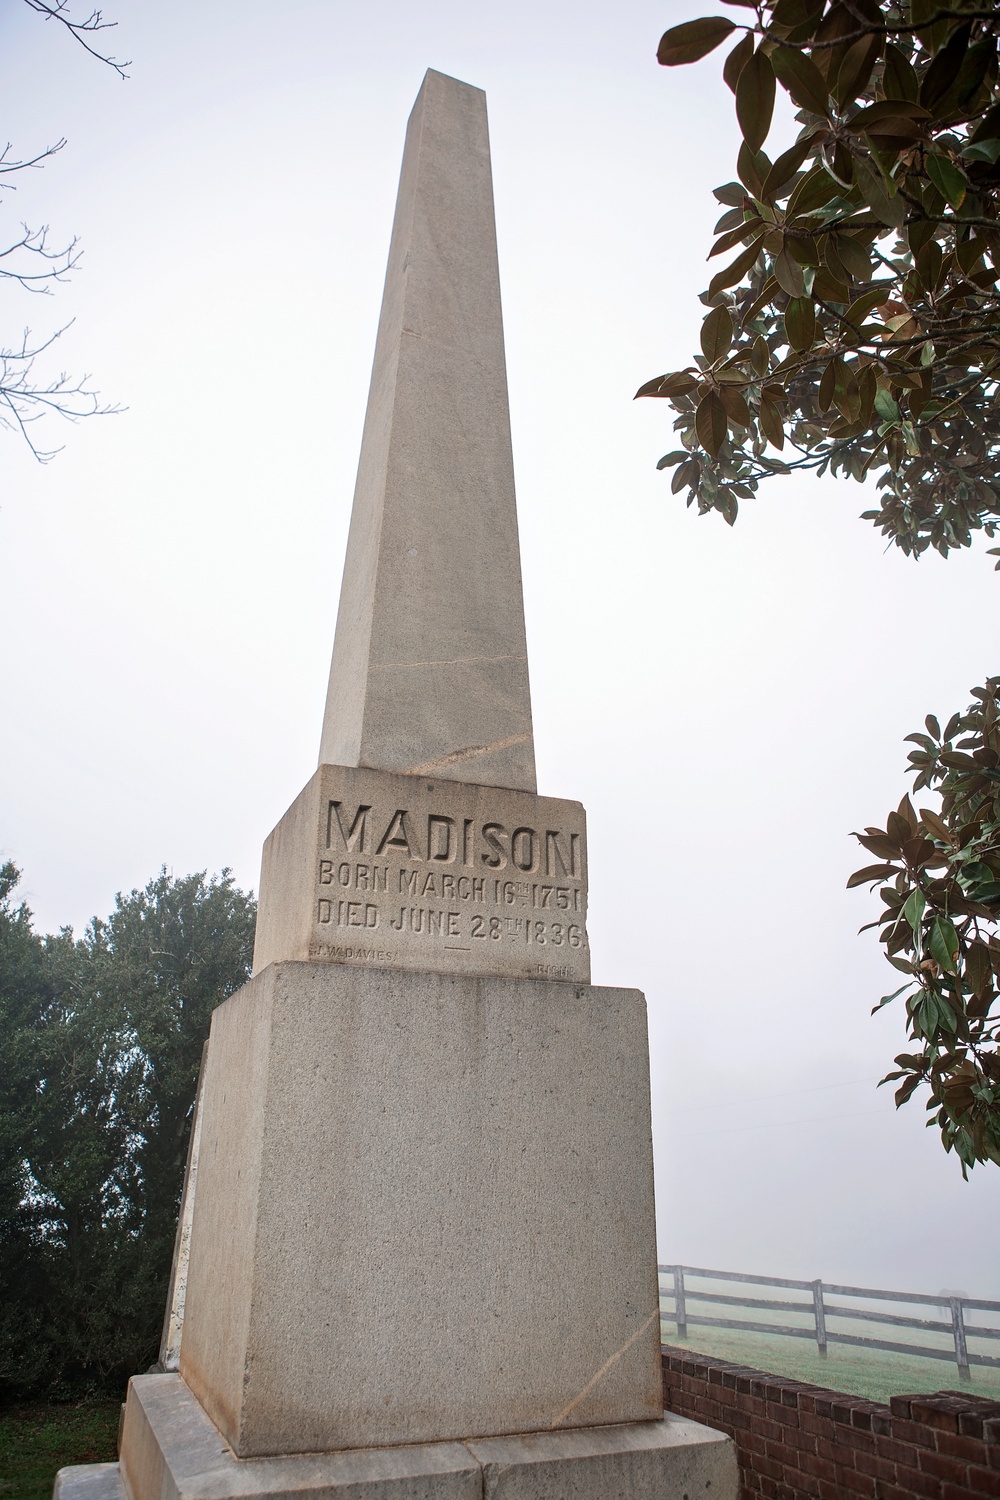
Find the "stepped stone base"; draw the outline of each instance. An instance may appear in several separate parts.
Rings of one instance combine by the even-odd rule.
[[[660,1421],[323,1454],[239,1460],[178,1375],[138,1376],[130,1385],[123,1434],[121,1465],[92,1465],[63,1469],[57,1477],[54,1500],[736,1500],[739,1479],[732,1440],[693,1421],[666,1414]]]
[[[354,969],[339,964],[275,963],[215,1010],[209,1045],[179,1373],[240,1458],[440,1442],[532,1430],[657,1420],[662,1408],[645,1004],[639,992],[542,980]]]

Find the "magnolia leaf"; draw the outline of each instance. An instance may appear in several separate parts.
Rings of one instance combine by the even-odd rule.
[[[875,409],[884,422],[897,423],[901,420],[900,409],[888,390],[883,387],[879,387],[874,398]]]
[[[916,934],[918,934],[926,905],[926,899],[923,893],[919,888],[914,888],[903,907],[903,916]]]
[[[948,827],[936,813],[928,809],[921,809],[918,816],[932,836],[942,842],[951,844],[951,833]]]
[[[804,292],[804,280],[801,266],[791,257],[786,249],[782,249],[780,253],[776,256],[773,264],[774,274],[781,289],[793,298],[800,298]]]
[[[838,103],[843,107],[865,89],[882,48],[882,37],[871,35],[859,38],[848,49],[841,62],[833,88],[833,93]]]
[[[726,439],[728,425],[726,412],[719,394],[711,389],[702,399],[696,412],[695,425],[698,438],[704,449],[715,459]]]
[[[764,435],[774,448],[781,451],[784,445],[784,423],[781,411],[776,402],[771,398],[767,389],[762,390],[759,411],[759,425]]]
[[[869,130],[871,126],[889,119],[898,119],[922,122],[932,119],[930,111],[916,103],[906,103],[894,98],[885,98],[861,109],[850,118],[849,125],[852,130]]]
[[[657,61],[664,66],[676,66],[697,61],[712,51],[736,29],[735,22],[723,17],[708,17],[685,23],[670,29],[662,36],[657,51]]]
[[[963,173],[946,157],[935,154],[931,154],[926,157],[925,164],[928,175],[946,200],[954,208],[959,208],[964,200],[969,184]]]
[[[713,363],[721,358],[728,352],[733,340],[733,319],[727,306],[719,306],[711,310],[703,323],[701,333],[701,347],[706,359]]]
[[[765,153],[751,149],[744,139],[739,149],[737,160],[737,171],[739,177],[754,198],[761,199],[763,182],[770,170],[771,164]]]
[[[895,1092],[894,1098],[897,1109],[907,1102],[922,1081],[920,1075],[910,1075]]]
[[[718,292],[739,282],[755,263],[760,255],[762,236],[758,236],[731,264],[713,277],[708,290],[709,297],[714,297]]]
[[[746,198],[746,190],[741,182],[729,182],[713,190],[713,194],[720,203],[733,207],[743,208]]]
[[[947,972],[954,972],[960,947],[960,943],[957,931],[949,918],[939,914],[934,917],[931,923],[928,946],[932,958]]]
[[[919,80],[912,66],[901,50],[890,42],[885,49],[882,84],[887,99],[895,101],[902,100],[916,102],[919,94]]]
[[[870,1013],[873,1015],[879,1010],[896,999],[906,991],[913,988],[913,980],[901,986],[893,993],[882,997],[877,1004]]]
[[[815,310],[812,298],[807,296],[790,298],[784,313],[784,326],[790,347],[796,352],[803,352],[811,347],[815,338],[816,326]]]
[[[850,234],[834,234],[829,237],[830,244],[835,245],[837,257],[841,265],[851,278],[858,281],[866,281],[871,279],[872,269],[869,253]]]
[[[825,207],[840,194],[841,190],[823,166],[815,165],[799,183],[791,194],[786,207],[786,223],[799,216],[810,215]]]
[[[838,361],[836,358],[829,361],[824,371],[820,381],[818,393],[818,403],[821,410],[825,411],[829,410],[833,403],[837,377],[837,367]]]
[[[720,392],[721,398],[728,418],[731,423],[744,429],[748,429],[752,424],[752,419],[745,398],[740,390],[733,386],[724,386]]]
[[[769,132],[773,112],[775,91],[775,76],[769,58],[759,48],[745,63],[737,82],[736,95],[736,112],[743,139],[751,151],[759,151]]]
[[[992,964],[988,947],[980,941],[974,941],[970,945],[966,955],[965,972],[974,994],[983,994],[992,978]]]
[[[767,202],[772,202],[780,189],[791,180],[801,167],[813,149],[818,136],[814,133],[799,141],[776,159],[762,186],[762,196]]]
[[[849,877],[846,888],[850,889],[862,884],[881,882],[894,877],[898,872],[895,865],[885,863],[865,867],[855,872]]]
[[[958,77],[968,49],[971,30],[969,24],[958,28],[929,64],[920,86],[920,104],[932,110],[938,102],[942,100]]]
[[[740,73],[754,50],[754,40],[753,33],[748,30],[727,56],[723,69],[723,79],[734,94]]]
[[[904,223],[906,215],[906,204],[897,194],[890,195],[883,177],[878,173],[862,157],[855,157],[854,162],[854,173],[855,181],[878,219],[889,227],[899,227]]]
[[[698,379],[687,372],[677,372],[655,378],[645,383],[635,394],[634,399],[648,396],[653,397],[670,398],[690,393],[698,386]]]
[[[828,115],[829,102],[827,85],[818,67],[805,53],[790,47],[783,47],[778,43],[771,55],[773,71],[794,102],[800,107],[822,116]]]

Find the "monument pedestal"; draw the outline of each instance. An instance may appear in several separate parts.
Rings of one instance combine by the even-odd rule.
[[[662,1413],[645,1004],[640,992],[560,982],[287,962],[271,965],[214,1012],[202,1101],[201,1142],[179,1372],[239,1457],[432,1442],[549,1428],[651,1420]]]
[[[737,1493],[737,1467],[732,1440],[698,1423],[667,1414],[659,1421],[453,1442],[371,1448],[346,1452],[238,1460],[178,1375],[139,1376],[131,1382],[125,1422],[122,1465],[92,1465],[63,1470],[57,1479],[53,1500],[129,1500],[148,1495],[160,1500],[399,1500],[639,1500],[722,1500]]]

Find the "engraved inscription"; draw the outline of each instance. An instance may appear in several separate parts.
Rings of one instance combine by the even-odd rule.
[[[579,803],[518,790],[359,767],[321,766],[265,844],[254,962],[255,973],[273,962],[303,960],[488,975],[493,974],[589,981],[590,961],[587,933],[587,862],[585,813]]]
[[[447,801],[435,802],[434,785],[415,778],[411,784],[423,794],[416,799],[397,799],[403,778],[393,778],[389,797],[381,801],[366,785],[363,797],[329,796],[324,811],[325,846],[317,856],[312,955],[356,962],[355,954],[376,954],[367,962],[394,962],[383,954],[423,952],[429,964],[435,951],[467,956],[469,966],[490,968],[509,960],[518,972],[548,977],[578,977],[587,944],[585,854],[580,827],[552,826],[544,811],[575,806],[504,792],[496,815],[468,816],[454,808],[465,789],[455,783],[440,789]],[[505,815],[515,795],[530,816],[512,820]],[[481,807],[490,789],[469,788]],[[365,946],[368,935],[388,946]]]

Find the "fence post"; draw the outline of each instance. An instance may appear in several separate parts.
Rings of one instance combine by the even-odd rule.
[[[827,1357],[827,1339],[822,1280],[814,1280],[812,1284],[815,1325],[815,1333],[819,1356]]]
[[[675,1318],[678,1338],[687,1338],[687,1324],[683,1267],[679,1266],[672,1267],[675,1304]]]
[[[950,1300],[955,1356],[958,1367],[960,1379],[964,1381],[971,1381],[962,1303],[961,1298],[951,1297]]]

